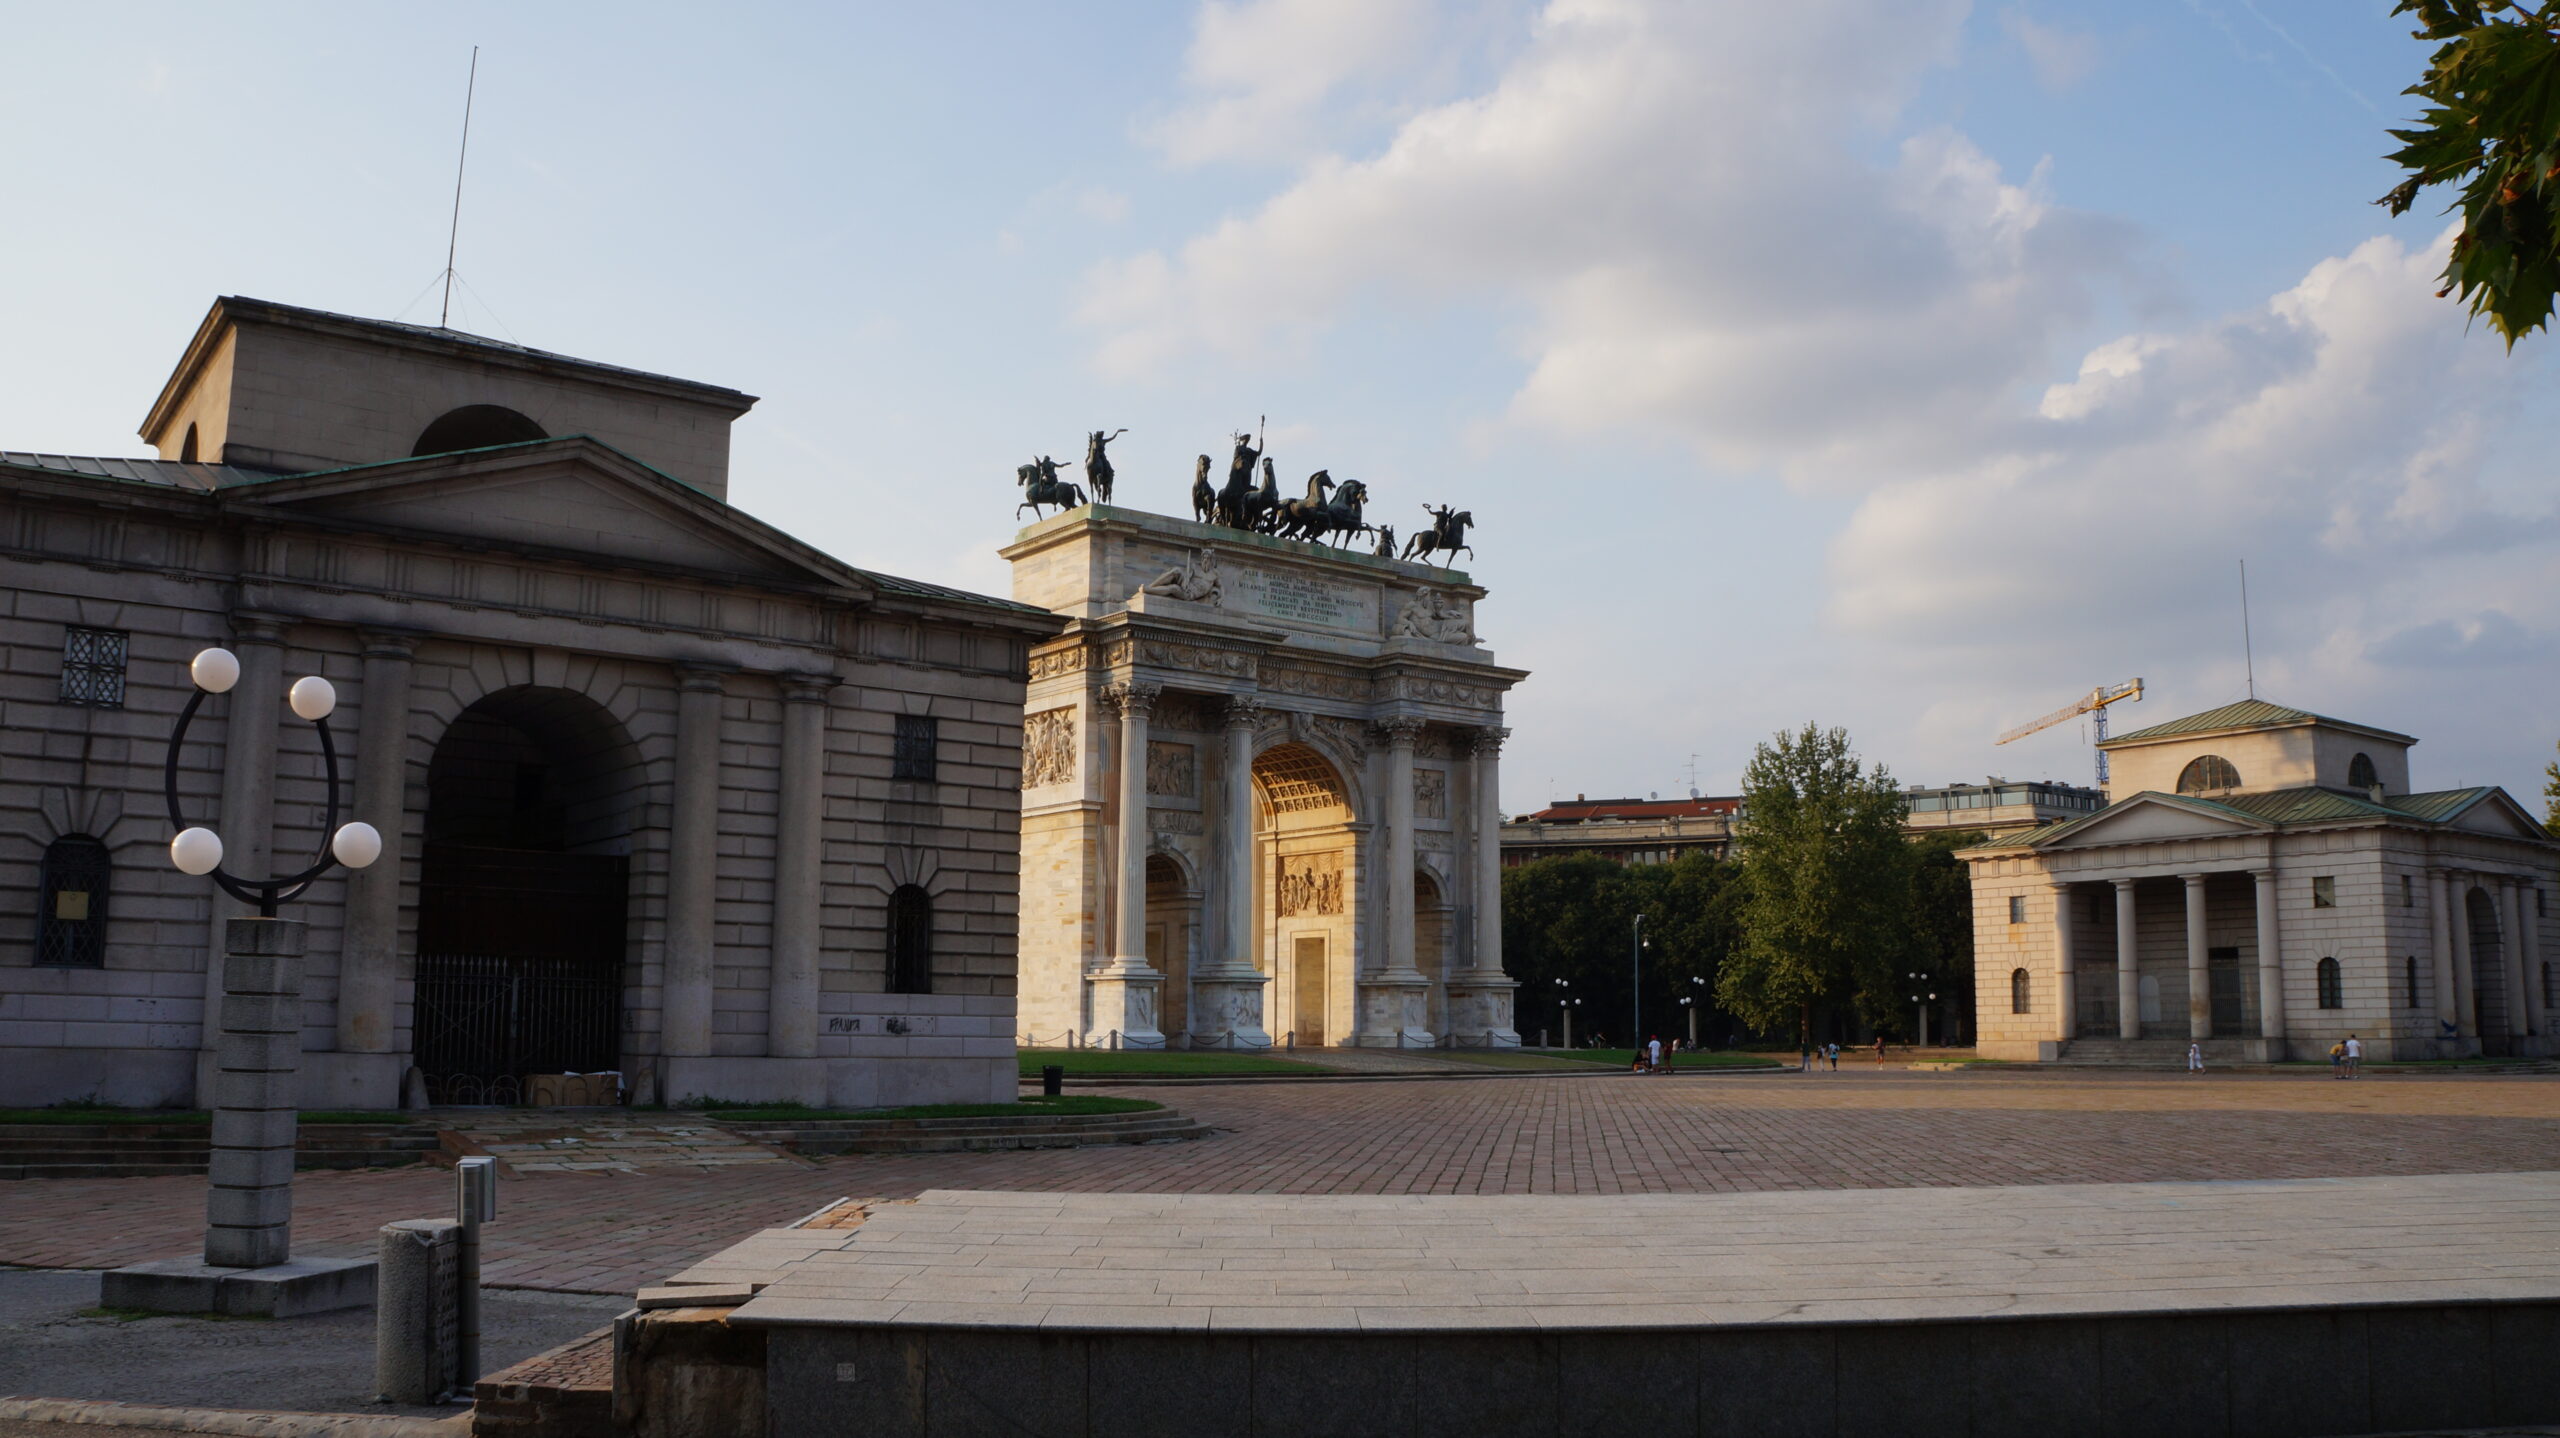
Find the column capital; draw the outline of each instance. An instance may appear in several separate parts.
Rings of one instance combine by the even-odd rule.
[[[2130,878],[2113,878],[2108,880],[2119,893],[2129,892],[2135,887],[2137,880]]]
[[[1468,739],[1470,754],[1477,758],[1493,758],[1498,756],[1510,732],[1509,728],[1498,726],[1487,726],[1470,731]]]
[[[1393,749],[1410,749],[1416,745],[1426,726],[1426,721],[1416,716],[1394,716],[1373,722],[1372,739],[1381,747]]]
[[[2211,876],[2207,873],[2187,873],[2178,876],[2184,884],[2191,888],[2203,887]]]
[[[2074,886],[2075,881],[2067,879],[2053,878],[2048,878],[2046,882],[2049,889],[2057,893],[2068,893]]]
[[[407,660],[413,657],[415,648],[428,636],[421,631],[365,626],[357,629],[364,657]]]
[[[786,703],[823,703],[831,691],[843,682],[838,676],[831,674],[791,671],[786,671],[774,675]]]
[[[1134,715],[1143,716],[1150,713],[1162,691],[1162,686],[1154,683],[1132,682],[1106,685],[1101,692],[1102,701],[1124,718]]]
[[[732,666],[684,661],[678,661],[671,665],[677,678],[678,686],[682,691],[724,693],[723,678],[734,670]]]
[[[2272,865],[2254,867],[2248,870],[2254,881],[2260,884],[2272,884],[2278,879],[2278,870]]]
[[[1259,694],[1230,696],[1222,704],[1220,713],[1223,726],[1230,729],[1250,729],[1257,726],[1266,708]]]
[[[286,630],[294,622],[290,617],[253,611],[234,611],[228,616],[233,634],[233,644],[283,645]]]

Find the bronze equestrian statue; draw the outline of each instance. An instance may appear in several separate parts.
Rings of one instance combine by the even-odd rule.
[[[1254,464],[1262,452],[1254,446],[1252,438],[1242,433],[1232,435],[1233,447],[1227,480],[1218,497],[1217,523],[1237,529],[1254,528],[1252,506]]]
[[[1406,559],[1422,558],[1426,563],[1435,551],[1453,557],[1462,550],[1474,558],[1474,551],[1465,542],[1465,531],[1475,522],[1470,511],[1460,511],[1448,506],[1434,506],[1426,503],[1423,507],[1433,515],[1432,527],[1412,536],[1402,557]]]
[[[1113,485],[1116,473],[1106,453],[1108,443],[1127,432],[1124,428],[1107,435],[1099,431],[1088,432],[1088,446],[1084,467],[1092,493],[1098,502],[1109,505],[1112,501]]]
[[[1323,515],[1331,492],[1336,485],[1326,470],[1318,470],[1308,477],[1305,498],[1280,502],[1274,513],[1271,532],[1286,538],[1308,538],[1312,532],[1321,532]]]
[[[1032,509],[1036,521],[1042,505],[1056,505],[1062,512],[1084,505],[1088,499],[1077,486],[1060,478],[1058,474],[1058,462],[1044,454],[1033,463],[1016,467],[1018,487],[1025,491],[1025,498],[1017,507],[1017,521],[1025,508]]]

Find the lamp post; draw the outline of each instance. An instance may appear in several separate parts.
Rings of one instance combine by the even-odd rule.
[[[171,860],[182,873],[205,878],[258,913],[225,921],[220,1007],[203,1021],[219,1025],[213,1093],[206,1236],[202,1258],[137,1265],[105,1274],[101,1300],[108,1306],[161,1311],[213,1311],[280,1316],[367,1304],[374,1298],[372,1261],[290,1260],[291,1180],[296,1140],[304,925],[276,914],[333,867],[368,867],[382,852],[379,831],[359,820],[340,825],[338,757],[327,721],[337,702],[333,687],[319,675],[302,678],[289,688],[288,707],[316,729],[325,769],[326,814],[320,848],[308,867],[282,877],[246,878],[223,869],[223,840],[213,829],[186,824],[178,795],[178,763],[187,730],[207,698],[229,692],[241,677],[237,656],[216,646],[197,653],[189,667],[195,687],[172,729],[164,764],[164,792],[172,828]],[[258,716],[234,716],[231,745],[245,743]]]
[[[1640,913],[1634,916],[1631,935],[1631,1019],[1630,1042],[1638,1051],[1642,1051],[1645,1043],[1641,1019],[1640,956],[1649,943],[1643,938],[1642,929],[1646,916]]]
[[[1702,992],[1706,982],[1702,976],[1692,975],[1690,981],[1695,992],[1683,998],[1682,1003],[1689,1008],[1689,1048],[1695,1052],[1699,1047],[1698,1026],[1698,1015],[1706,995]]]
[[[1563,1041],[1562,1046],[1569,1051],[1573,1048],[1571,1024],[1571,1009],[1580,1002],[1570,995],[1570,983],[1565,979],[1557,978],[1552,980],[1559,991],[1558,1000]]]
[[[1916,992],[1930,981],[1930,975],[1914,972],[1908,975],[1915,989],[1912,999],[1917,1009],[1917,1046],[1925,1049],[1928,1045],[1928,1020],[1929,1006],[1937,998],[1934,992]]]

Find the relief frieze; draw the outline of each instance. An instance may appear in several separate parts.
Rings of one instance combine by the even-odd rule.
[[[1342,915],[1344,911],[1344,887],[1341,854],[1334,853],[1280,857],[1276,899],[1279,917]]]
[[[1070,706],[1027,714],[1024,726],[1024,746],[1021,785],[1026,789],[1067,782],[1074,778],[1076,755],[1076,710]]]

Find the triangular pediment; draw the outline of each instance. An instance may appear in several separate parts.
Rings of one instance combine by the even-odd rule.
[[[2045,850],[2267,832],[2275,827],[2267,821],[2216,805],[2148,791],[2131,797],[2074,824],[2035,846]]]
[[[2551,834],[2500,787],[2486,790],[2480,799],[2466,806],[2445,821],[2449,828],[2499,837],[2549,841]]]
[[[786,586],[868,589],[858,572],[726,505],[591,439],[574,437],[271,480],[230,494],[269,508],[388,532],[436,537],[617,567],[635,567]]]

